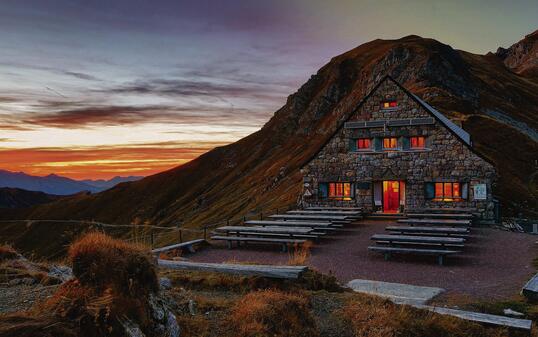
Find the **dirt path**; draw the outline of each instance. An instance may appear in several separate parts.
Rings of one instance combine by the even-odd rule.
[[[44,299],[52,294],[57,289],[58,285],[49,286],[35,285],[20,285],[12,286],[0,285],[0,313],[6,313],[27,310],[36,302]]]

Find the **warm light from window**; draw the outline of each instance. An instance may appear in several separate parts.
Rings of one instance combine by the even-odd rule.
[[[397,107],[397,101],[385,101],[383,102],[382,103],[382,107],[385,108],[393,108]]]
[[[416,149],[421,149],[425,148],[425,137],[419,136],[415,136],[417,137],[411,137],[410,140],[410,144],[411,148]]]
[[[383,141],[383,148],[386,149],[396,149],[397,147],[397,138],[384,138]]]
[[[456,201],[461,199],[461,188],[460,183],[454,182],[455,183],[447,182],[442,183],[435,183],[435,201]]]
[[[367,138],[362,138],[364,139],[358,139],[357,142],[357,149],[361,150],[370,149],[371,147],[371,140]]]
[[[329,183],[329,198],[332,198],[344,200],[351,200],[351,183]]]

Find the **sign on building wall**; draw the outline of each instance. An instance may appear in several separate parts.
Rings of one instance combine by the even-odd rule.
[[[485,200],[487,199],[487,195],[486,184],[475,184],[473,187],[473,191],[474,199],[477,200]]]

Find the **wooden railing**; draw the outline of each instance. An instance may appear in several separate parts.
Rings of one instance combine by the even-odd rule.
[[[192,228],[183,224],[179,224],[175,226],[158,226],[147,223],[119,224],[110,224],[98,221],[90,220],[76,220],[34,219],[0,220],[0,223],[13,223],[18,222],[27,223],[27,226],[32,226],[38,223],[53,225],[67,225],[63,233],[56,234],[70,237],[74,239],[79,235],[90,230],[96,230],[104,232],[110,235],[130,242],[143,244],[153,248],[160,246],[203,238],[207,239],[211,231],[220,226],[240,224],[247,220],[262,219],[267,216],[287,211],[296,207],[296,205],[289,205],[284,207],[269,209],[262,209],[250,211],[241,216],[230,218],[217,222],[203,225],[201,228]]]

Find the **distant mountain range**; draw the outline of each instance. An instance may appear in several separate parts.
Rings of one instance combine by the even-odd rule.
[[[0,188],[5,187],[22,189],[30,191],[38,191],[54,195],[69,195],[85,191],[96,193],[109,189],[121,182],[135,181],[144,177],[134,176],[122,177],[118,176],[108,180],[76,180],[52,174],[45,176],[34,176],[21,172],[13,172],[4,170],[0,170]]]

